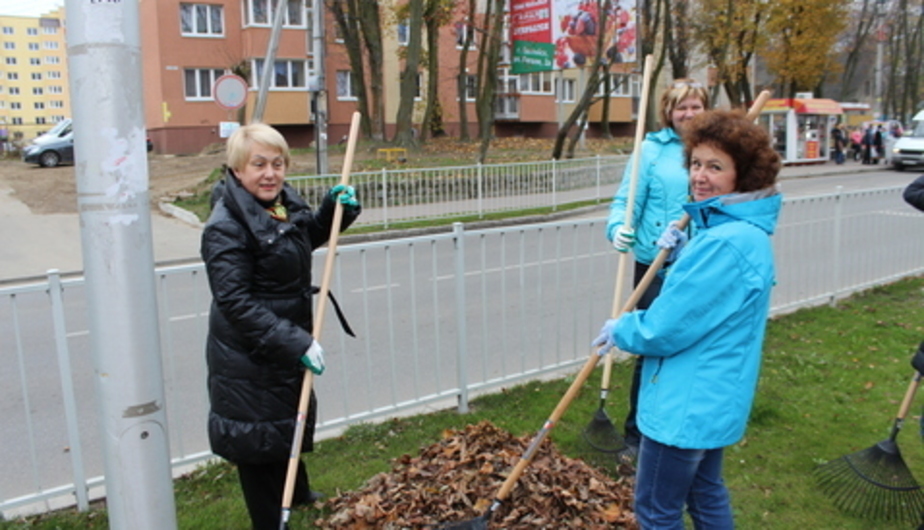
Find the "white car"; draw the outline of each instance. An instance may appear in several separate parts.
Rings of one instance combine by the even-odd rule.
[[[912,129],[906,131],[901,137],[896,140],[891,149],[891,163],[894,169],[901,171],[907,166],[913,166],[924,165],[924,111],[920,111],[913,117],[914,125]]]

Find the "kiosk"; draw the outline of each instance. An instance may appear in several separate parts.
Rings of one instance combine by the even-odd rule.
[[[840,106],[836,101],[829,99],[803,98],[781,98],[768,100],[758,121],[770,134],[775,149],[779,152],[784,164],[824,163],[829,160],[831,151],[830,132],[843,112]]]

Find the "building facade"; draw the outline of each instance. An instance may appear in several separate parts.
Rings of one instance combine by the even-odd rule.
[[[68,77],[64,23],[64,10],[61,8],[42,17],[24,17],[0,16],[0,102],[0,141],[22,146],[71,115],[68,93]]]

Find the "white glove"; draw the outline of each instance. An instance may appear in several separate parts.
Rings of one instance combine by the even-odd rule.
[[[630,228],[626,228],[625,226],[621,226],[616,233],[613,240],[613,245],[616,250],[624,253],[628,252],[635,245],[635,232]]]
[[[316,375],[321,375],[325,369],[325,365],[323,353],[323,349],[317,340],[313,340],[310,346],[304,355],[300,359],[301,363],[307,368],[311,370]]]
[[[608,319],[602,327],[598,336],[592,342],[590,346],[600,348],[596,351],[598,355],[602,356],[608,353],[615,346],[613,334],[613,330],[617,321],[616,319]]]
[[[678,221],[671,221],[656,243],[659,248],[664,249],[671,250],[667,260],[671,262],[675,261],[682,249],[688,241],[688,235],[677,227]]]

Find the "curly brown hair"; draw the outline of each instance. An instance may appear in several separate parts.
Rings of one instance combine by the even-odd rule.
[[[707,144],[728,154],[734,162],[736,173],[735,192],[748,192],[763,189],[774,185],[781,166],[780,156],[771,146],[771,140],[766,130],[746,118],[744,113],[740,111],[713,110],[704,112],[693,118],[683,131],[683,139],[685,147],[685,165],[689,167],[692,149],[701,144]]]

